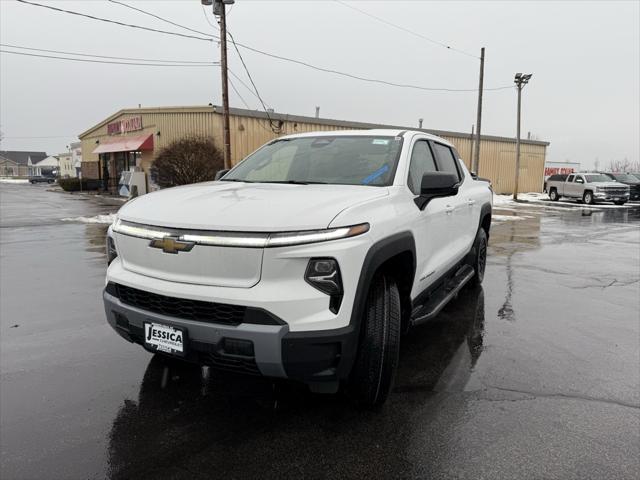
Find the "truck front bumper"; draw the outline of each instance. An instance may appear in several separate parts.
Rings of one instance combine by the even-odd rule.
[[[630,200],[630,194],[612,194],[605,192],[594,192],[594,199],[601,201],[608,201],[613,202],[618,201],[622,201],[626,202]]]
[[[144,326],[146,322],[180,328],[186,331],[184,360],[242,374],[259,375],[278,378],[287,378],[308,383],[333,382],[346,379],[354,362],[357,349],[357,334],[351,326],[331,330],[290,332],[288,324],[266,324],[242,322],[236,325],[229,325],[189,320],[136,308],[121,301],[111,283],[105,289],[103,295],[106,317],[112,328],[121,336],[131,342],[139,344],[151,351],[144,343]],[[245,345],[249,342],[252,347],[249,354],[229,353],[224,346],[230,342],[242,341]]]

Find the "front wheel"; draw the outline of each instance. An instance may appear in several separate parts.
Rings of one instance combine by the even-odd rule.
[[[594,199],[593,194],[591,191],[585,191],[583,195],[583,202],[588,205],[592,205],[594,203]]]
[[[401,319],[400,296],[397,284],[393,278],[379,273],[374,278],[368,293],[362,323],[361,337],[358,352],[348,385],[349,393],[358,404],[369,407],[382,405],[386,400],[392,388],[398,363],[401,331]]]

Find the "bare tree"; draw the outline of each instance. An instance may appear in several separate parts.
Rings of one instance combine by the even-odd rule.
[[[211,139],[203,137],[192,136],[176,140],[161,150],[150,168],[151,179],[162,188],[213,180],[217,171],[224,168],[223,154],[215,145]]]
[[[620,173],[632,172],[636,172],[640,171],[640,161],[631,161],[625,157],[624,160],[612,160],[609,162],[609,166],[608,170],[611,172]]]

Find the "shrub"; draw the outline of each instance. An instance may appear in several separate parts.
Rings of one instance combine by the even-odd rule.
[[[150,174],[153,181],[162,188],[213,180],[217,171],[224,168],[223,154],[209,138],[192,136],[176,140],[161,150],[150,168]]]
[[[63,190],[68,191],[80,191],[80,178],[66,178],[64,179],[58,179],[58,184]],[[85,191],[93,190],[97,190],[101,188],[102,184],[101,180],[95,179],[82,179],[82,190]]]

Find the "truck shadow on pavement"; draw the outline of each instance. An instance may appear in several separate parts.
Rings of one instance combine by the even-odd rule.
[[[481,288],[465,290],[431,323],[414,329],[404,338],[395,389],[386,404],[378,411],[358,410],[345,395],[318,395],[309,393],[303,385],[285,381],[277,382],[261,378],[250,378],[204,372],[197,367],[177,365],[158,356],[152,357],[142,379],[138,401],[124,400],[113,423],[109,438],[107,475],[111,478],[219,478],[357,477],[368,476],[378,478],[410,474],[412,466],[407,462],[404,448],[413,429],[413,410],[421,407],[440,391],[462,391],[481,352],[484,329],[484,294]]]

